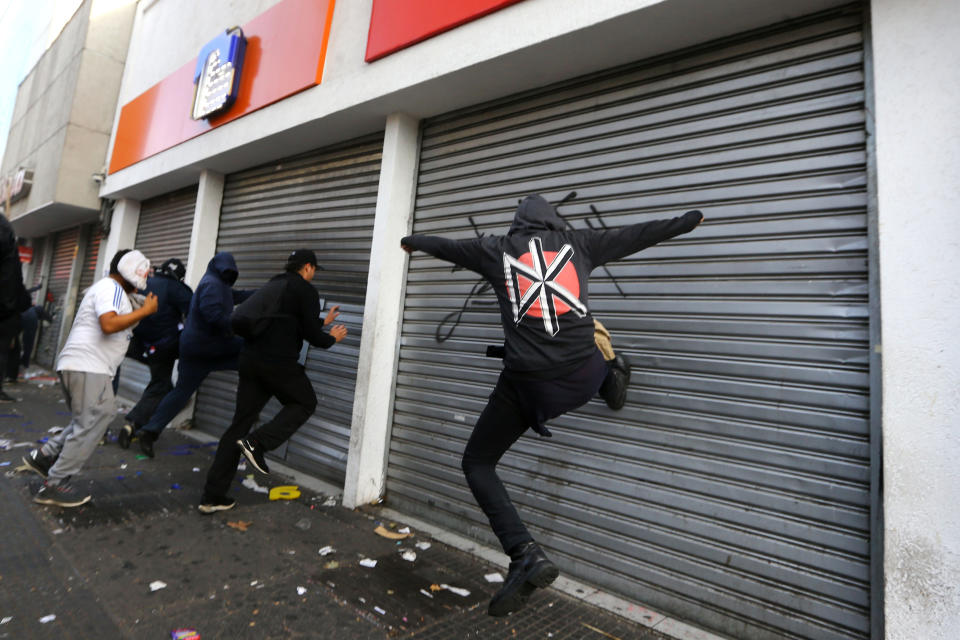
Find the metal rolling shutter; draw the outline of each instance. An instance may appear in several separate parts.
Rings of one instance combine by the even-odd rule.
[[[196,184],[189,187],[142,202],[140,216],[134,246],[146,256],[155,268],[171,257],[178,257],[186,265],[188,255],[198,188]],[[136,402],[140,397],[150,378],[149,369],[145,364],[126,357],[121,365],[119,395]]]
[[[322,268],[312,281],[328,308],[336,303],[342,307],[339,322],[346,324],[350,333],[346,339],[329,350],[310,348],[306,367],[318,395],[318,410],[284,447],[272,453],[289,464],[342,484],[345,473],[361,328],[382,148],[382,133],[343,146],[273,163],[233,175],[226,178],[218,239],[218,251],[230,251],[236,259],[240,273],[237,288],[256,288],[281,271],[290,251],[301,246],[315,250]],[[231,372],[211,375],[200,390],[195,418],[199,427],[215,434],[224,431],[232,419],[238,375]],[[280,407],[273,399],[263,411],[261,419],[266,422]]]
[[[78,297],[78,301],[81,300],[86,291],[102,274],[97,274],[96,269],[102,237],[102,232],[98,224],[90,230],[87,242],[83,267],[80,278]]]
[[[499,470],[528,525],[570,575],[737,638],[804,638],[828,640],[868,638],[870,608],[868,308],[863,46],[859,8],[823,14],[445,116],[424,124],[414,231],[456,238],[506,231],[519,197],[539,192],[555,203],[573,189],[579,196],[560,210],[575,228],[601,224],[588,205],[592,203],[609,227],[673,216],[703,208],[708,222],[696,231],[609,266],[617,284],[598,268],[590,290],[592,311],[612,331],[615,347],[633,360],[633,376],[625,409],[612,413],[600,400],[551,423],[551,442],[526,434],[503,459]],[[390,504],[497,546],[461,475],[460,454],[499,372],[499,362],[484,357],[484,346],[503,340],[496,304],[470,303],[450,339],[439,344],[433,336],[442,317],[463,305],[477,277],[419,253],[410,261],[388,474]]]
[[[46,275],[43,271],[44,256],[46,245],[46,238],[35,238],[30,241],[34,251],[32,259],[33,267],[33,279],[25,285],[30,288],[41,285]],[[34,304],[40,304],[42,301],[39,290],[30,295]]]
[[[53,297],[53,302],[50,308],[53,321],[48,324],[42,322],[39,331],[36,361],[43,366],[50,368],[54,367],[57,354],[61,323],[63,315],[63,303],[68,288],[71,271],[76,252],[79,227],[58,232],[54,246],[54,253],[49,275],[48,291]]]

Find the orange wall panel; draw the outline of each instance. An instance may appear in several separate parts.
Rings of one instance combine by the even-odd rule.
[[[247,45],[238,94],[235,102],[227,112],[209,120],[192,120],[190,116],[194,92],[193,77],[196,59],[187,63],[139,96],[122,107],[109,168],[110,174],[128,167],[139,161],[317,84],[321,82],[335,0],[285,0],[243,26]]]

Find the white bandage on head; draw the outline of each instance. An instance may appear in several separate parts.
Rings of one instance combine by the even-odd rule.
[[[132,250],[124,255],[118,263],[117,268],[118,272],[124,279],[138,290],[145,289],[147,282],[147,278],[150,268],[150,262],[139,250]]]

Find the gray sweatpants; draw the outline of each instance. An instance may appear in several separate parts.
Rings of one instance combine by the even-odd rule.
[[[60,377],[68,408],[72,414],[71,420],[65,429],[48,440],[41,449],[43,456],[58,457],[48,474],[48,483],[56,484],[79,472],[98,445],[115,414],[115,399],[112,387],[112,379],[110,375],[75,371],[60,371]]]

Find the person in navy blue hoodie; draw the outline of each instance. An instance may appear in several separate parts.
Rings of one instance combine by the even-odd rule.
[[[487,613],[497,617],[522,609],[535,589],[546,587],[560,574],[525,527],[495,470],[500,458],[529,427],[549,438],[545,422],[586,404],[599,390],[610,368],[594,341],[594,324],[589,308],[588,281],[591,270],[693,229],[704,219],[700,211],[690,211],[679,217],[608,229],[570,229],[551,204],[537,194],[522,199],[508,234],[457,240],[421,235],[409,235],[400,241],[405,251],[419,250],[481,274],[490,283],[499,303],[505,339],[502,372],[487,404],[478,419],[464,451],[462,465],[468,485],[511,561],[503,587],[491,600]]]
[[[170,258],[155,270],[154,275],[148,278],[145,293],[154,293],[158,300],[158,311],[140,322],[134,330],[130,349],[136,352],[137,359],[144,362],[150,369],[150,379],[137,404],[126,414],[126,423],[122,426],[118,436],[120,447],[128,448],[135,432],[148,422],[165,396],[173,389],[172,372],[179,353],[179,337],[182,324],[188,313],[193,294],[192,289],[182,281],[187,270],[178,258]]]
[[[165,427],[187,404],[191,396],[210,373],[220,370],[237,370],[239,354],[244,340],[231,332],[230,318],[234,307],[251,295],[253,291],[232,289],[239,274],[233,254],[221,251],[212,258],[192,298],[183,331],[180,336],[178,378],[175,386],[161,401],[147,423],[135,433],[144,454],[154,458],[153,445]]]

